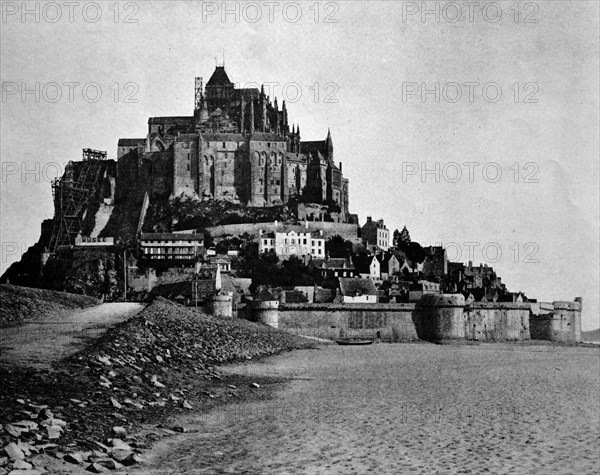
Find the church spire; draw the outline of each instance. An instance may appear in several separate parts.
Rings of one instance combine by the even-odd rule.
[[[253,135],[254,133],[254,101],[255,100],[251,99],[250,104],[250,118],[249,131],[250,135]]]

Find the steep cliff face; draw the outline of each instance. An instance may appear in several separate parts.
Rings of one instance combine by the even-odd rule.
[[[71,197],[66,194],[61,195],[54,189],[55,215],[53,219],[43,221],[39,240],[24,253],[20,261],[12,264],[0,279],[2,283],[9,282],[16,285],[60,290],[80,288],[74,283],[76,279],[70,275],[74,261],[73,250],[63,247],[52,248],[59,228],[60,220],[61,198],[63,204]],[[101,221],[105,219],[108,210],[112,214],[111,208],[115,207],[117,172],[116,162],[112,160],[100,160],[92,180],[87,185],[92,192],[85,196],[85,203],[77,213],[81,228],[81,235],[91,235],[99,232],[98,228],[103,226]],[[77,183],[85,172],[85,161],[69,162],[61,179],[65,183]],[[71,283],[66,285],[69,278]],[[56,251],[50,254],[50,250]]]

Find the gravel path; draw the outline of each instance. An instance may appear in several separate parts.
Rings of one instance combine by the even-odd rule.
[[[144,304],[134,303],[106,303],[93,307],[61,312],[18,326],[0,329],[0,364],[39,368],[49,368],[54,362],[83,348],[88,340],[98,338],[109,328],[135,315],[144,308]]]
[[[367,347],[324,346],[317,350],[302,350],[257,362],[220,369],[248,375],[286,376],[294,379],[271,401],[229,407],[185,422],[198,433],[183,434],[159,442],[146,456],[148,463],[135,473],[155,474],[204,473],[337,473],[414,473],[575,474],[600,473],[600,392],[599,349],[485,344],[478,346],[440,346],[417,343],[404,345],[377,344]]]

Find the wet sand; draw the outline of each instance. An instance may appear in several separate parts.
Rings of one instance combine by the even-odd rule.
[[[74,353],[84,348],[86,344],[102,335],[110,328],[134,316],[144,308],[144,304],[127,302],[105,303],[90,308],[67,310],[47,316],[43,319],[30,321],[19,325],[0,329],[0,365],[10,367],[14,365],[37,368],[50,368],[53,363]]]
[[[242,374],[293,378],[269,401],[227,407],[185,421],[189,428],[198,432],[176,436],[160,441],[146,456],[147,464],[129,473],[164,474],[187,473],[338,473],[406,473],[583,474],[600,473],[600,349],[592,348],[484,344],[477,346],[444,346],[417,343],[413,344],[380,344],[363,347],[322,346],[318,349],[297,351],[248,364],[225,367],[220,370]]]

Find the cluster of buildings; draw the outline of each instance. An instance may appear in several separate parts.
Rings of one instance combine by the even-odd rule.
[[[267,207],[287,205],[295,212],[296,223],[254,223],[236,225],[239,235],[246,234],[258,245],[258,254],[275,253],[282,262],[296,255],[325,287],[298,291],[288,297],[316,301],[363,302],[368,303],[416,300],[425,293],[438,292],[462,293],[469,301],[495,301],[507,298],[508,292],[491,267],[448,262],[445,250],[441,246],[423,247],[421,256],[407,255],[407,247],[398,246],[382,219],[376,220],[369,216],[360,228],[357,216],[349,213],[349,184],[342,172],[342,164],[334,162],[334,150],[331,132],[321,141],[301,141],[300,126],[290,124],[286,104],[265,94],[264,88],[236,88],[223,66],[217,66],[209,80],[196,77],[194,113],[189,116],[152,117],[148,121],[148,132],[144,138],[122,138],[118,142],[117,191],[111,181],[111,198],[119,198],[119,187],[141,187],[154,190],[150,198],[146,190],[136,233],[137,249],[128,251],[137,256],[137,263],[128,267],[171,269],[192,269],[180,275],[192,275],[203,295],[219,288],[217,274],[235,276],[235,257],[241,249],[229,249],[223,254],[217,254],[212,237],[210,247],[204,229],[169,232],[141,232],[148,203],[157,196],[186,197],[202,200],[222,200],[249,207]],[[74,247],[81,249],[115,247],[113,238],[79,237],[75,238]],[[332,258],[327,251],[328,238],[341,234],[350,247],[345,258]],[[129,177],[146,176],[150,181],[127,181]],[[509,296],[515,301],[526,298],[521,294]]]
[[[330,131],[324,140],[312,141],[301,141],[300,126],[290,124],[286,103],[265,95],[264,88],[237,88],[229,78],[224,66],[217,66],[206,85],[202,78],[196,78],[194,114],[189,116],[151,117],[148,122],[148,134],[142,138],[121,138],[118,143],[118,160],[120,165],[127,161],[129,171],[151,167],[156,170],[171,168],[171,180],[161,186],[169,188],[173,197],[186,196],[210,200],[225,200],[252,207],[260,207],[286,204],[292,199],[299,199],[304,202],[327,205],[330,218],[343,223],[351,219],[349,212],[349,184],[342,172],[342,164],[334,162],[334,147]]]

